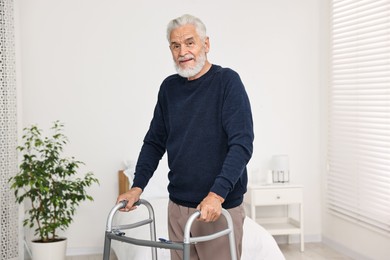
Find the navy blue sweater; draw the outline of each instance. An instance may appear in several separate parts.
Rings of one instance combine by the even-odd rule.
[[[165,79],[160,88],[153,118],[146,136],[137,162],[133,187],[144,189],[155,171],[162,156],[167,151],[169,171],[168,176],[169,180],[168,191],[171,200],[180,205],[190,207],[196,207],[211,190],[225,199],[223,207],[229,209],[237,206],[242,203],[247,184],[247,173],[246,166],[252,155],[254,134],[250,103],[243,84],[238,74],[230,69],[212,65],[209,71],[200,78],[190,81],[176,74]]]

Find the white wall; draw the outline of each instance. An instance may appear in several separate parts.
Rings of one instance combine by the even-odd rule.
[[[117,170],[122,168],[124,160],[136,160],[145,133],[149,124],[161,81],[168,75],[174,73],[173,65],[165,36],[166,25],[169,20],[187,12],[200,17],[206,24],[211,43],[210,62],[235,69],[240,74],[251,100],[255,125],[255,144],[253,158],[249,165],[252,181],[258,182],[265,179],[269,161],[273,154],[285,153],[290,155],[291,176],[292,182],[304,184],[305,222],[305,234],[308,239],[317,240],[321,233],[320,137],[319,74],[319,0],[234,1],[230,0],[201,1],[175,0],[158,1],[102,0],[40,0],[30,1],[16,0],[20,14],[18,33],[20,38],[22,93],[20,99],[23,106],[20,116],[24,127],[35,122],[46,130],[54,120],[62,120],[66,126],[66,133],[70,140],[67,153],[86,163],[85,170],[92,170],[100,180],[101,184],[89,189],[96,201],[83,203],[79,209],[75,221],[67,232],[69,253],[86,252],[96,252],[102,250],[106,217],[117,197]],[[154,182],[165,181],[167,163],[163,162],[156,174]]]

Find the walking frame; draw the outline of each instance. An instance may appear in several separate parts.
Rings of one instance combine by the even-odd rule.
[[[156,241],[155,215],[152,205],[147,201],[141,198],[135,205],[145,205],[149,213],[149,218],[135,223],[113,226],[113,218],[118,210],[125,207],[128,201],[122,201],[113,207],[108,216],[106,226],[104,247],[103,260],[109,260],[111,245],[111,240],[115,240],[141,246],[151,247],[152,253],[152,260],[157,260],[157,248],[163,248],[183,251],[183,260],[190,260],[190,244],[212,240],[228,234],[231,257],[232,260],[237,260],[233,226],[233,222],[228,211],[222,208],[222,215],[226,218],[227,224],[227,228],[221,231],[209,235],[196,237],[191,237],[190,234],[191,227],[193,223],[200,215],[200,211],[197,211],[190,216],[185,226],[183,242],[172,242],[168,240],[160,239],[160,241]],[[137,239],[126,236],[122,230],[133,229],[148,224],[150,227],[150,240]]]

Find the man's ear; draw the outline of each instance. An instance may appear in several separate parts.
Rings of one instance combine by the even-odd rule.
[[[208,53],[210,49],[210,46],[209,37],[206,37],[204,43],[205,48],[205,52]]]

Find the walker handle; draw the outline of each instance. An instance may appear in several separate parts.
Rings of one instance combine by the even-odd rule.
[[[109,260],[109,255],[111,243],[111,239],[116,238],[114,239],[123,242],[128,240],[128,242],[132,241],[134,245],[135,244],[146,246],[152,245],[152,259],[155,260],[157,259],[157,246],[161,247],[162,243],[156,241],[155,220],[154,210],[149,202],[145,200],[141,199],[133,204],[133,206],[138,206],[142,204],[148,209],[149,214],[149,218],[139,222],[128,225],[122,225],[115,227],[112,226],[114,216],[119,209],[125,208],[128,203],[128,200],[123,200],[114,206],[110,212],[107,220],[105,236],[105,240],[103,256],[103,260]],[[116,229],[130,229],[142,226],[147,225],[148,223],[150,227],[150,231],[151,241],[147,241],[136,239],[131,238],[115,234]],[[176,247],[174,249],[180,249],[180,247],[175,245],[171,245]]]
[[[106,230],[107,231],[111,232],[112,228],[112,223],[114,216],[119,209],[125,208],[128,202],[128,200],[122,200],[112,208],[107,219]],[[133,204],[133,206],[138,206],[142,204],[142,202],[140,199]]]
[[[218,232],[209,235],[196,237],[191,237],[191,227],[193,223],[201,214],[200,210],[195,211],[189,218],[185,226],[184,233],[184,242],[183,240],[184,248],[184,259],[189,259],[189,244],[194,243],[207,241],[212,240],[228,234],[230,251],[232,260],[236,260],[237,258],[235,245],[234,230],[232,218],[227,210],[222,208],[221,217],[224,216],[227,222],[227,228]]]

